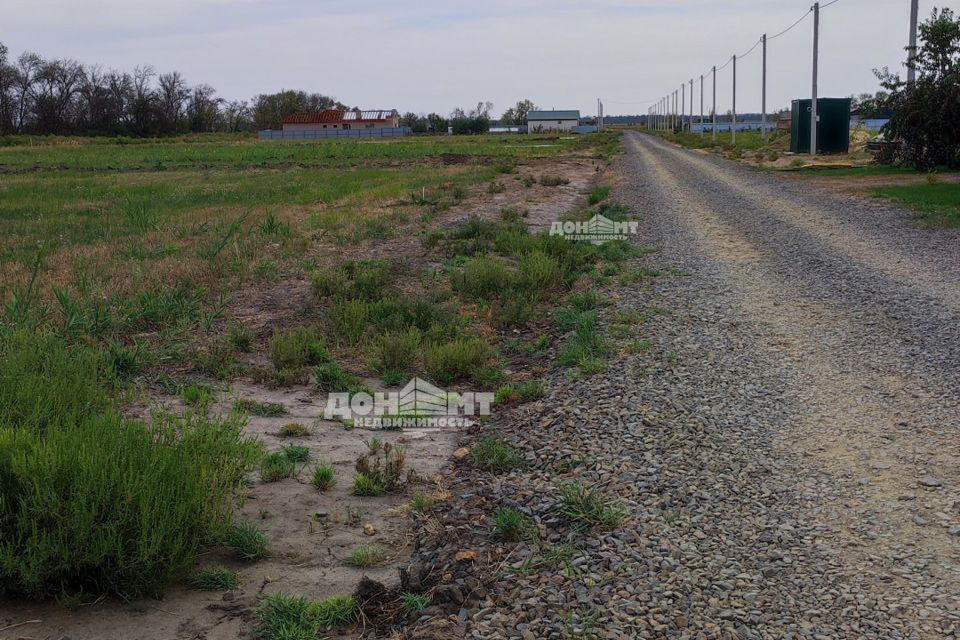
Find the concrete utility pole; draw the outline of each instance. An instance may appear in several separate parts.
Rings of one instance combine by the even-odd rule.
[[[693,115],[694,107],[694,95],[693,86],[694,82],[691,78],[690,83],[690,102],[689,119],[690,123],[689,130],[692,134]]]
[[[908,61],[907,82],[911,85],[915,83],[916,73],[914,66],[917,50],[918,7],[919,0],[912,0],[911,4],[910,25],[910,30],[908,52]]]
[[[704,76],[705,75],[701,74],[700,79],[700,85],[701,89],[700,96],[700,133],[702,138],[704,135]]]
[[[762,138],[766,141],[768,137],[767,126],[766,128],[767,118],[767,34],[762,35],[762,121]]]
[[[712,120],[712,138],[715,143],[716,139],[716,128],[717,122],[716,99],[716,68],[715,64],[712,68],[713,83],[713,87],[712,89],[713,93]]]
[[[680,122],[681,134],[685,128],[685,115],[686,93],[686,87],[685,83],[681,85],[681,89]]]
[[[817,155],[818,101],[818,59],[819,37],[819,12],[820,8],[819,1],[813,5],[814,20],[813,58],[812,77],[811,127],[810,136],[810,151],[811,155]]]
[[[736,143],[736,101],[737,79],[737,57],[735,54],[732,59],[733,65],[733,85],[732,108],[731,133],[731,142],[734,146]]]

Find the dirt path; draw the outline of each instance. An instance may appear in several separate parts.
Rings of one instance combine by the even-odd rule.
[[[957,232],[920,230],[905,212],[831,192],[818,195],[801,183],[751,171],[732,162],[686,151],[636,133],[626,133],[615,196],[643,220],[636,244],[651,251],[641,262],[654,277],[605,289],[611,303],[601,314],[615,346],[648,339],[648,349],[616,349],[606,372],[575,378],[560,370],[551,375],[549,396],[493,426],[526,456],[527,466],[494,479],[467,471],[452,493],[469,497],[465,528],[497,504],[518,508],[538,526],[536,539],[511,546],[476,525],[469,544],[503,564],[482,600],[459,610],[456,638],[886,639],[955,637],[960,630],[960,333],[960,270]],[[627,520],[612,530],[579,530],[557,515],[559,485],[577,481],[619,501]],[[641,317],[624,341],[624,318]]]
[[[754,337],[750,347],[778,365],[769,382],[784,395],[786,422],[771,433],[776,444],[803,456],[808,467],[829,474],[834,481],[830,494],[809,496],[801,508],[827,528],[820,544],[844,559],[851,569],[862,570],[872,592],[881,599],[906,600],[899,608],[906,623],[920,636],[954,625],[960,586],[960,472],[960,410],[956,391],[960,386],[960,261],[956,232],[929,232],[914,228],[904,214],[888,207],[865,206],[854,199],[807,192],[804,185],[753,174],[731,163],[684,151],[646,137],[631,136],[627,143],[631,164],[646,175],[637,203],[647,213],[666,260],[679,259],[677,266],[695,278],[709,277],[722,293],[733,322],[748,324]]]

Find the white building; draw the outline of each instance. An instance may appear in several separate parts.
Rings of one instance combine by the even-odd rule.
[[[568,132],[579,125],[580,115],[579,110],[553,110],[549,111],[532,111],[528,112],[527,117],[528,133],[557,132]]]

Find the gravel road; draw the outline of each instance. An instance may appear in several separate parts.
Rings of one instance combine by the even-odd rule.
[[[637,211],[644,221],[639,245],[653,250],[644,263],[665,273],[644,286],[618,289],[603,316],[611,323],[616,311],[645,311],[650,317],[638,330],[652,344],[647,352],[615,358],[607,372],[575,380],[558,373],[547,398],[524,408],[500,429],[527,454],[527,468],[471,485],[468,494],[522,509],[538,523],[544,543],[523,543],[510,553],[509,567],[475,606],[460,609],[461,628],[469,638],[933,638],[960,637],[960,237],[955,231],[926,231],[890,205],[838,195],[812,193],[803,182],[756,173],[724,160],[677,148],[642,134],[627,133],[617,170],[622,180],[614,196]],[[629,513],[628,523],[613,532],[582,535],[561,526],[556,517],[557,482],[575,478],[617,497]],[[563,562],[548,562],[543,552],[569,542],[574,550]]]

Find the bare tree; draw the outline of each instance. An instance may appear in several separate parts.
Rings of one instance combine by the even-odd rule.
[[[160,130],[164,133],[171,133],[176,132],[182,120],[186,103],[190,97],[190,90],[182,76],[179,72],[174,72],[162,74],[158,77],[158,109]]]

